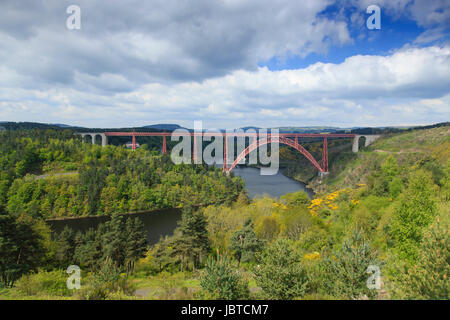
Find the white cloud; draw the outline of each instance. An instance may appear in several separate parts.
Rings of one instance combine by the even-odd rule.
[[[81,8],[81,30],[69,31],[65,26],[67,1],[51,0],[37,5],[35,0],[22,0],[19,5],[13,0],[0,3],[0,56],[3,65],[19,75],[28,77],[28,83],[39,81],[41,86],[81,86],[76,78],[100,77],[104,74],[124,77],[123,88],[121,82],[111,88],[101,78],[96,84],[91,80],[92,90],[104,91],[130,91],[143,83],[199,81],[208,78],[222,76],[239,69],[254,70],[259,62],[288,55],[304,56],[312,52],[325,52],[331,44],[343,44],[351,41],[346,22],[324,18],[319,15],[331,2],[330,0],[280,1],[262,0],[218,1],[202,0],[191,2],[181,2],[177,0],[129,1],[107,1],[80,0],[76,2]]]
[[[0,113],[1,119],[55,122],[66,119],[69,124],[82,124],[96,127],[140,125],[159,122],[175,122],[192,127],[192,120],[204,120],[206,125],[217,127],[223,126],[234,127],[249,125],[267,126],[290,125],[380,125],[447,121],[450,114],[450,47],[407,48],[401,49],[389,56],[353,56],[338,64],[317,63],[306,68],[294,70],[271,71],[266,68],[260,68],[255,71],[238,70],[228,75],[199,82],[186,82],[175,84],[147,84],[131,92],[102,95],[70,89],[35,90],[13,89],[0,93],[0,101],[4,101]],[[21,112],[25,107],[27,112]]]
[[[76,3],[82,8],[82,30],[69,32],[65,27],[67,1],[50,0],[43,3],[33,0],[4,0],[0,7],[0,120],[58,122],[97,127],[142,125],[159,122],[168,122],[191,126],[193,120],[204,120],[212,126],[219,127],[333,124],[348,125],[438,122],[449,120],[450,47],[445,45],[422,48],[405,47],[387,56],[351,56],[340,64],[318,63],[300,69],[276,71],[256,67],[261,61],[326,52],[330,47],[352,43],[347,23],[361,24],[368,4],[379,4],[383,11],[395,17],[409,17],[428,30],[416,41],[421,44],[441,38],[448,23],[450,14],[448,2],[441,0],[426,1],[422,0],[308,0],[302,1],[280,0],[236,0],[181,2],[177,0],[129,1],[104,1],[80,0]],[[362,9],[347,18],[343,12],[332,18],[320,14],[331,4],[350,6]]]

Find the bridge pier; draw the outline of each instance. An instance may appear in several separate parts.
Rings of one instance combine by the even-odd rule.
[[[323,139],[323,143],[322,160],[322,167],[324,171],[324,172],[328,172],[328,144],[326,135]]]
[[[102,147],[106,146],[108,144],[108,140],[106,134],[102,133],[77,133],[81,135],[84,140],[85,135],[86,136],[91,136],[92,145],[93,144],[95,144],[95,140],[97,135],[101,136],[102,142]]]
[[[359,150],[359,138],[361,137],[365,137],[365,141],[364,146],[366,147],[368,146],[381,137],[381,135],[355,135],[354,139],[353,137],[352,151],[356,154]]]
[[[163,136],[163,140],[162,153],[164,156],[167,152],[167,147],[166,136]]]

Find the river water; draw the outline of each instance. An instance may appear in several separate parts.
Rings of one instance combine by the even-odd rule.
[[[260,171],[258,168],[246,167],[235,167],[232,172],[237,176],[240,176],[244,181],[250,197],[252,198],[266,194],[267,195],[278,198],[283,195],[289,192],[294,192],[302,190],[308,193],[311,198],[313,194],[312,191],[306,188],[304,184],[287,177],[280,172],[275,175],[266,176],[260,175]],[[139,217],[143,222],[147,231],[147,239],[150,244],[156,243],[161,236],[171,235],[176,227],[177,223],[181,216],[181,209],[162,209],[143,213],[127,214],[126,217]],[[57,233],[61,232],[66,225],[77,231],[85,231],[91,228],[96,228],[99,223],[104,223],[109,219],[107,215],[97,217],[89,217],[49,221],[50,226]]]
[[[286,193],[290,193],[302,190],[306,192],[311,199],[313,196],[313,192],[309,189],[306,188],[305,184],[287,177],[281,173],[281,171],[274,175],[260,175],[260,169],[251,167],[237,167],[232,170],[235,176],[240,176],[244,181],[250,197],[253,198],[256,196],[265,194],[274,197],[278,198]]]

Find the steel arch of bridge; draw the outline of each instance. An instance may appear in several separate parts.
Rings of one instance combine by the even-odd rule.
[[[243,159],[249,154],[261,146],[271,143],[279,143],[290,146],[298,151],[302,154],[321,172],[327,172],[328,170],[327,143],[326,137],[324,140],[324,149],[322,162],[322,166],[318,163],[312,155],[302,146],[298,144],[297,139],[294,141],[290,139],[284,137],[276,136],[270,136],[267,138],[260,138],[255,141],[242,151],[230,166],[231,167],[227,167],[225,160],[224,165],[223,171],[228,173]]]

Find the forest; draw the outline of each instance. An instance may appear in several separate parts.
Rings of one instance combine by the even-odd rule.
[[[84,143],[69,130],[32,130],[30,131],[5,131],[0,142],[0,206],[7,208],[9,213],[16,216],[23,214],[36,218],[49,218],[79,216],[106,215],[115,212],[121,213],[166,208],[181,207],[186,204],[199,205],[222,202],[229,202],[236,198],[243,189],[243,182],[238,178],[234,178],[223,175],[220,169],[203,166],[174,165],[168,156],[162,157],[155,151],[149,151],[145,145],[136,152],[130,152],[124,148],[111,145],[105,147]]]
[[[304,192],[288,193],[278,199],[264,196],[248,199],[242,179],[205,166],[172,165],[170,160],[145,146],[134,152],[119,146],[101,147],[84,143],[69,130],[8,130],[0,132],[0,211],[0,299],[450,299],[449,284],[450,255],[449,251],[450,147],[449,126],[390,133],[355,155],[344,141],[330,141],[330,174],[322,179],[309,175],[309,180],[316,193],[312,200]],[[173,235],[162,238],[154,245],[146,244],[142,223],[121,213],[172,207],[182,208],[182,217]],[[68,228],[56,235],[48,226],[46,218],[109,215],[109,221],[85,232],[75,232]],[[294,165],[297,155],[287,148],[280,148],[281,160],[288,164],[285,169],[293,177],[304,177],[306,167]],[[69,290],[66,285],[68,265],[77,265],[82,269],[81,290]],[[314,154],[320,152],[319,144],[312,141],[305,146]]]

